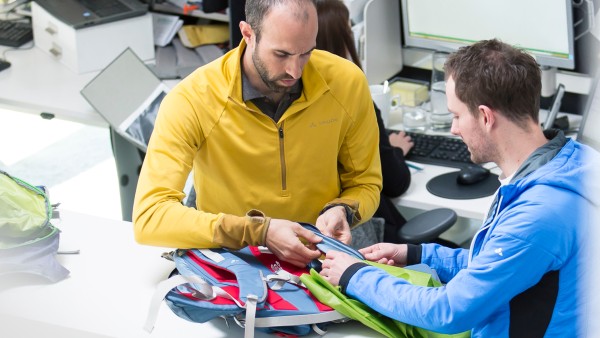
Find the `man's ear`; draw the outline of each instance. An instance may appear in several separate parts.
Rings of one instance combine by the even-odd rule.
[[[492,109],[489,107],[485,105],[479,105],[478,107],[479,111],[479,115],[481,120],[481,122],[485,127],[487,129],[491,129],[495,123],[496,121],[495,117],[496,112]]]
[[[239,25],[240,31],[247,45],[248,44],[249,45],[251,41],[252,37],[254,33],[252,28],[248,23],[244,21],[240,21]]]

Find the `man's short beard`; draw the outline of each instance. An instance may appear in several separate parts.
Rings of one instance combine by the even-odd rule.
[[[269,77],[268,71],[259,56],[257,52],[258,48],[255,48],[252,56],[252,60],[255,68],[261,79],[266,86],[272,91],[278,93],[284,93],[290,90],[288,87],[278,85],[276,82],[278,79],[271,80]]]

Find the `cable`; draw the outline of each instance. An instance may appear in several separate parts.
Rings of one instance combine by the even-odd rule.
[[[34,47],[34,43],[33,40],[23,45],[26,47],[12,47],[4,50],[2,54],[2,60],[8,61],[6,55],[10,52],[33,49],[32,48]]]

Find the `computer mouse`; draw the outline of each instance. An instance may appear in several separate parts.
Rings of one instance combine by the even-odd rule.
[[[462,168],[459,172],[457,179],[457,183],[461,185],[471,185],[479,182],[487,178],[490,174],[489,170],[478,165],[469,165]]]
[[[10,67],[11,65],[11,63],[5,60],[1,59],[0,60],[0,71],[1,71]]]

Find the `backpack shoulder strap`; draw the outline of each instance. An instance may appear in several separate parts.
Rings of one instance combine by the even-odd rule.
[[[252,295],[260,303],[264,302],[267,296],[267,288],[262,271],[251,265],[243,259],[240,255],[236,255],[236,252],[232,252],[224,249],[194,249],[187,252],[191,259],[199,259],[209,264],[216,265],[233,273],[236,277],[239,290],[239,298],[244,304],[248,301],[248,296]],[[178,269],[181,266],[177,265]],[[181,270],[180,273],[184,274]]]
[[[148,333],[152,331],[157,318],[161,303],[170,290],[184,284],[190,284],[193,295],[198,299],[211,300],[218,296],[232,300],[237,306],[246,310],[245,321],[245,337],[252,337],[255,325],[256,309],[258,305],[265,302],[267,295],[267,285],[261,271],[249,264],[233,252],[222,249],[195,249],[191,250],[178,250],[171,255],[176,265],[179,274],[171,277],[159,284],[152,299],[144,328]],[[203,262],[210,265],[216,265],[233,273],[236,277],[239,294],[239,299],[219,287],[224,285],[192,262]]]
[[[245,313],[245,338],[252,338],[254,335],[254,331],[256,316],[256,309],[259,304],[264,304],[267,296],[267,285],[264,277],[261,271],[256,267],[251,265],[233,252],[228,251],[224,249],[195,249],[190,252],[198,257],[204,257],[206,262],[211,262],[235,274],[239,290],[239,298],[244,303],[242,307],[246,309]]]

